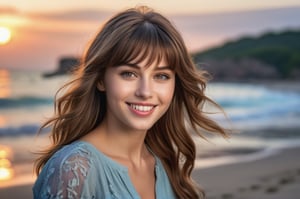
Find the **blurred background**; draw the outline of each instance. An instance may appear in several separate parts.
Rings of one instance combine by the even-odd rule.
[[[87,44],[107,19],[116,12],[138,5],[147,5],[164,14],[173,22],[182,35],[190,52],[198,67],[209,71],[213,77],[207,89],[207,94],[224,108],[231,122],[230,127],[237,131],[228,142],[216,137],[211,137],[209,142],[198,140],[199,153],[196,168],[205,168],[252,159],[253,160],[273,154],[277,150],[300,145],[300,83],[300,4],[299,0],[271,1],[263,1],[259,0],[245,1],[230,0],[224,1],[212,0],[208,1],[198,0],[173,1],[169,0],[160,1],[116,0],[107,1],[85,0],[72,1],[68,0],[53,1],[23,0],[0,1],[0,197],[5,199],[5,190],[26,185],[30,185],[34,182],[33,167],[34,153],[49,144],[47,132],[37,138],[36,133],[41,123],[53,114],[53,101],[55,93],[62,84],[69,80],[71,76],[68,72],[77,63]],[[214,117],[225,125],[229,124],[219,115]],[[31,191],[27,187],[25,193]]]

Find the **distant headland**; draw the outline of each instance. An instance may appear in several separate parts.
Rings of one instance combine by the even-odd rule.
[[[72,56],[68,57],[63,57],[59,59],[59,63],[58,67],[55,71],[51,72],[43,73],[43,77],[47,78],[50,77],[54,77],[54,76],[70,74],[78,67],[80,62],[78,57],[75,57]]]
[[[243,37],[233,41],[229,41],[222,45],[191,54],[191,55],[197,66],[197,67],[208,71],[212,76],[214,81],[230,81],[275,80],[283,80],[287,79],[294,80],[299,80],[300,74],[300,41],[300,30],[288,30],[281,32],[272,32],[266,33],[258,37]],[[79,66],[79,57],[62,57],[59,61],[59,65],[56,71],[43,74],[44,77],[50,77],[58,75],[70,74],[75,68]]]
[[[194,60],[198,67],[206,70],[212,74],[213,80],[222,81],[231,81],[238,80],[236,81],[259,80],[283,80],[287,79],[294,80],[299,80],[300,74],[300,29],[298,30],[287,30],[280,32],[269,32],[257,37],[243,37],[234,41],[229,41],[222,45],[192,54]]]

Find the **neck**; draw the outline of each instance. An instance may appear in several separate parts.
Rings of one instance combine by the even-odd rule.
[[[99,132],[98,134],[101,138],[100,143],[106,147],[102,151],[108,155],[117,158],[126,159],[130,161],[139,162],[148,152],[148,151],[144,143],[144,141],[147,131],[139,131],[130,129],[118,128],[115,126],[109,125],[105,122],[102,122],[97,131]]]

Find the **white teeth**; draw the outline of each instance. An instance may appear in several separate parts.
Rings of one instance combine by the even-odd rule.
[[[136,110],[144,112],[150,111],[153,107],[154,106],[146,106],[138,105],[130,104],[131,107]]]

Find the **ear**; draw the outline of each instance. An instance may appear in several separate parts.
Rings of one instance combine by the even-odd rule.
[[[104,90],[105,92],[105,87],[103,81],[99,81],[97,84],[97,86],[98,90],[103,92]]]

